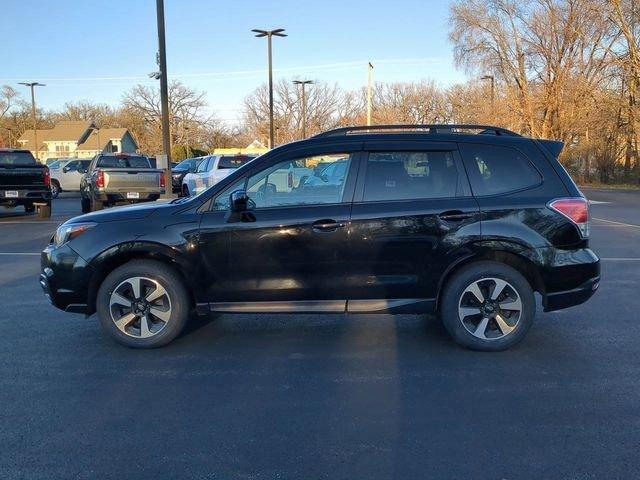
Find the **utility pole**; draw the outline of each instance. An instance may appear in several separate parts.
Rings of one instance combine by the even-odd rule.
[[[288,35],[283,33],[286,29],[280,28],[277,29],[271,30],[251,29],[255,33],[255,37],[261,38],[266,36],[268,40],[268,67],[269,101],[269,121],[270,125],[269,148],[271,149],[275,147],[274,126],[274,112],[273,89],[272,57],[272,36],[285,37]]]
[[[292,82],[296,85],[300,85],[302,90],[302,138],[305,139],[306,137],[306,123],[307,111],[305,89],[305,85],[310,85],[314,83],[312,80],[295,80]]]
[[[34,133],[34,142],[35,146],[34,148],[36,160],[38,160],[38,151],[37,128],[36,108],[35,103],[35,96],[34,91],[35,87],[40,86],[47,86],[41,83],[35,82],[19,82],[19,84],[25,86],[30,87],[31,94],[32,110],[32,117]]]
[[[373,71],[373,66],[370,61],[368,64],[368,77],[367,100],[367,126],[371,126],[372,101],[372,93]]]
[[[481,77],[481,80],[490,80],[491,96],[491,107],[492,121],[495,121],[495,77],[492,75],[486,75]]]
[[[164,11],[164,0],[156,0],[157,12],[157,19],[158,41],[159,45],[158,52],[158,60],[160,72],[160,86],[161,102],[162,120],[163,152],[167,159],[166,174],[165,180],[168,190],[168,196],[172,196],[171,187],[171,173],[172,168],[171,163],[171,148],[170,133],[169,110],[168,85],[167,72],[165,30]]]

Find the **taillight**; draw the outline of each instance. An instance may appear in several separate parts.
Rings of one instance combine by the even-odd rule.
[[[588,238],[590,233],[589,210],[589,205],[588,200],[582,197],[574,197],[572,198],[562,198],[551,201],[548,205],[550,208],[558,212],[573,222],[579,228],[582,238]]]
[[[99,188],[104,188],[105,184],[104,175],[104,171],[100,170],[97,170],[96,175],[96,187]]]
[[[166,184],[166,179],[165,174],[166,173],[162,172],[160,174],[160,188],[165,188]]]
[[[46,186],[50,186],[51,183],[50,172],[48,167],[45,167],[43,171],[43,181]]]

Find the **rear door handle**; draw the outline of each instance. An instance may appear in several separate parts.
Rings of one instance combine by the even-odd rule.
[[[460,210],[452,210],[450,211],[445,211],[438,215],[439,218],[446,221],[459,221],[471,218],[475,215],[473,212],[464,212]]]
[[[318,220],[312,224],[313,230],[319,232],[328,232],[335,231],[336,229],[344,227],[345,225],[344,223],[338,222],[332,219],[321,219],[323,220]]]

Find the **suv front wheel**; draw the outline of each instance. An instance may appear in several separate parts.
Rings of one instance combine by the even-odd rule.
[[[117,268],[107,276],[99,288],[96,307],[100,322],[104,330],[118,342],[128,347],[141,348],[152,348],[162,346],[170,342],[180,334],[187,321],[190,308],[190,298],[180,276],[170,267],[158,262],[146,260],[135,260]]]
[[[522,340],[532,325],[535,314],[535,299],[532,288],[524,276],[511,267],[497,262],[483,261],[462,268],[445,286],[441,303],[441,315],[445,328],[457,343],[472,350],[493,351],[506,350]]]

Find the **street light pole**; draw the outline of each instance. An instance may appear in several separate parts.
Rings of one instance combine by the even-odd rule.
[[[160,88],[161,100],[162,122],[163,148],[167,161],[166,172],[166,183],[171,189],[171,173],[172,175],[171,156],[170,125],[169,118],[169,103],[167,71],[166,54],[165,27],[164,16],[164,0],[156,0],[157,12],[157,19],[158,41],[159,45],[158,52],[158,60],[160,72]],[[173,193],[169,189],[169,197]]]
[[[305,89],[306,85],[310,85],[314,83],[312,80],[295,80],[292,82],[296,85],[301,85],[302,93],[302,136],[304,140],[306,137],[306,121],[307,113],[306,98]]]
[[[38,160],[38,152],[37,129],[37,122],[36,113],[35,98],[34,89],[38,86],[47,86],[41,83],[35,82],[19,82],[19,84],[25,86],[30,87],[31,94],[32,108],[32,117],[34,133],[34,140],[35,148],[34,146],[35,156]]]
[[[492,75],[486,75],[481,77],[481,80],[490,80],[491,96],[491,112],[493,117],[495,117],[495,77]]]
[[[368,64],[368,77],[367,100],[367,126],[371,126],[372,102],[372,92],[373,70],[373,66],[370,61]]]
[[[255,37],[267,37],[268,41],[268,58],[269,106],[270,137],[269,138],[269,148],[274,148],[275,144],[274,131],[274,113],[273,90],[272,58],[272,36],[285,37],[288,35],[283,33],[286,30],[281,28],[278,29],[271,30],[251,29],[255,33]]]

